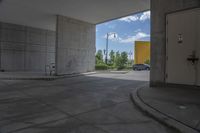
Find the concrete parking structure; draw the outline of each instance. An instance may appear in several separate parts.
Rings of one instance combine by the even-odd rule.
[[[0,0],[0,74],[0,78],[11,73],[11,76],[20,73],[35,73],[43,76],[52,65],[54,69],[54,76],[61,76],[93,72],[95,67],[95,26],[100,23],[136,13],[149,10],[151,11],[151,62],[150,77],[148,72],[134,72],[123,74],[109,73],[111,74],[100,73],[70,78],[65,78],[51,81],[7,80],[0,80],[0,132],[7,133],[16,132],[27,133],[31,132],[35,133],[40,132],[67,132],[72,133],[115,132],[113,133],[145,132],[156,133],[177,132],[158,123],[140,112],[129,99],[129,95],[133,90],[146,84],[152,87],[161,87],[175,84],[176,87],[185,85],[191,88],[200,85],[200,17],[200,0],[81,0]],[[156,102],[162,107],[163,103],[158,102],[156,98]],[[144,93],[148,100],[149,98],[148,94]]]
[[[152,133],[175,133],[175,131],[160,124],[154,120],[140,112],[136,106],[131,101],[129,96],[131,91],[140,86],[142,86],[149,83],[146,81],[141,81],[135,77],[135,80],[130,79],[130,76],[134,76],[134,71],[126,74],[105,74],[101,73],[97,74],[76,77],[51,81],[17,81],[9,80],[1,81],[0,98],[1,103],[0,118],[0,133],[7,133],[15,132],[20,133],[46,133],[44,132],[53,133],[95,133],[133,133],[131,132],[141,133],[145,132]],[[144,78],[149,76],[147,71],[146,74],[142,74]]]

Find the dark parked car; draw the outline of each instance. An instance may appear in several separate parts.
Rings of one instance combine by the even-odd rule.
[[[136,64],[134,65],[133,66],[133,70],[139,70],[137,71],[144,70],[150,70],[150,65],[146,64]]]

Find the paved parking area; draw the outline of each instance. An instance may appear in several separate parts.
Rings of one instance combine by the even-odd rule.
[[[86,76],[82,76],[64,79],[60,79],[51,81],[28,81],[0,80],[0,133],[173,133],[173,130],[167,128],[140,112],[131,101],[129,97],[130,92],[137,87],[142,86],[148,83],[149,72],[130,72],[126,74],[110,74],[100,73]]]

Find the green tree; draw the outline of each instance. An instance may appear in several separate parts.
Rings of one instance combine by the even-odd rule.
[[[111,65],[113,65],[115,61],[115,53],[112,49],[109,54],[110,58],[110,60],[109,61]]]
[[[134,60],[128,60],[128,63],[127,63],[129,67],[132,67],[133,61]]]
[[[120,54],[118,50],[116,53],[116,61],[120,56]]]
[[[126,64],[127,66],[128,60],[128,56],[127,52],[122,52],[120,55],[119,51],[117,52],[116,53],[115,65],[119,71],[119,69],[121,69],[125,68]]]
[[[126,52],[122,52],[121,55],[121,63],[125,66],[128,62],[128,53]]]
[[[104,63],[103,60],[103,54],[102,50],[98,50],[95,57],[96,57],[96,64],[103,64]]]
[[[115,65],[117,68],[117,69],[121,69],[123,67],[121,55],[119,52],[120,51],[116,52]]]
[[[148,59],[143,63],[150,65],[150,60]]]

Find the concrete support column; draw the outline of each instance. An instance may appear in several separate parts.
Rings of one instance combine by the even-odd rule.
[[[150,80],[150,84],[151,86],[155,86],[160,85],[165,83],[165,75],[166,55],[166,14],[169,13],[176,11],[183,10],[187,9],[192,8],[200,7],[200,0],[151,0],[151,21],[152,19],[151,26],[151,67]]]
[[[94,70],[95,62],[95,25],[85,22],[66,17],[62,16],[57,16],[56,47],[56,74],[59,75],[77,73],[81,73],[85,72],[92,71]]]

